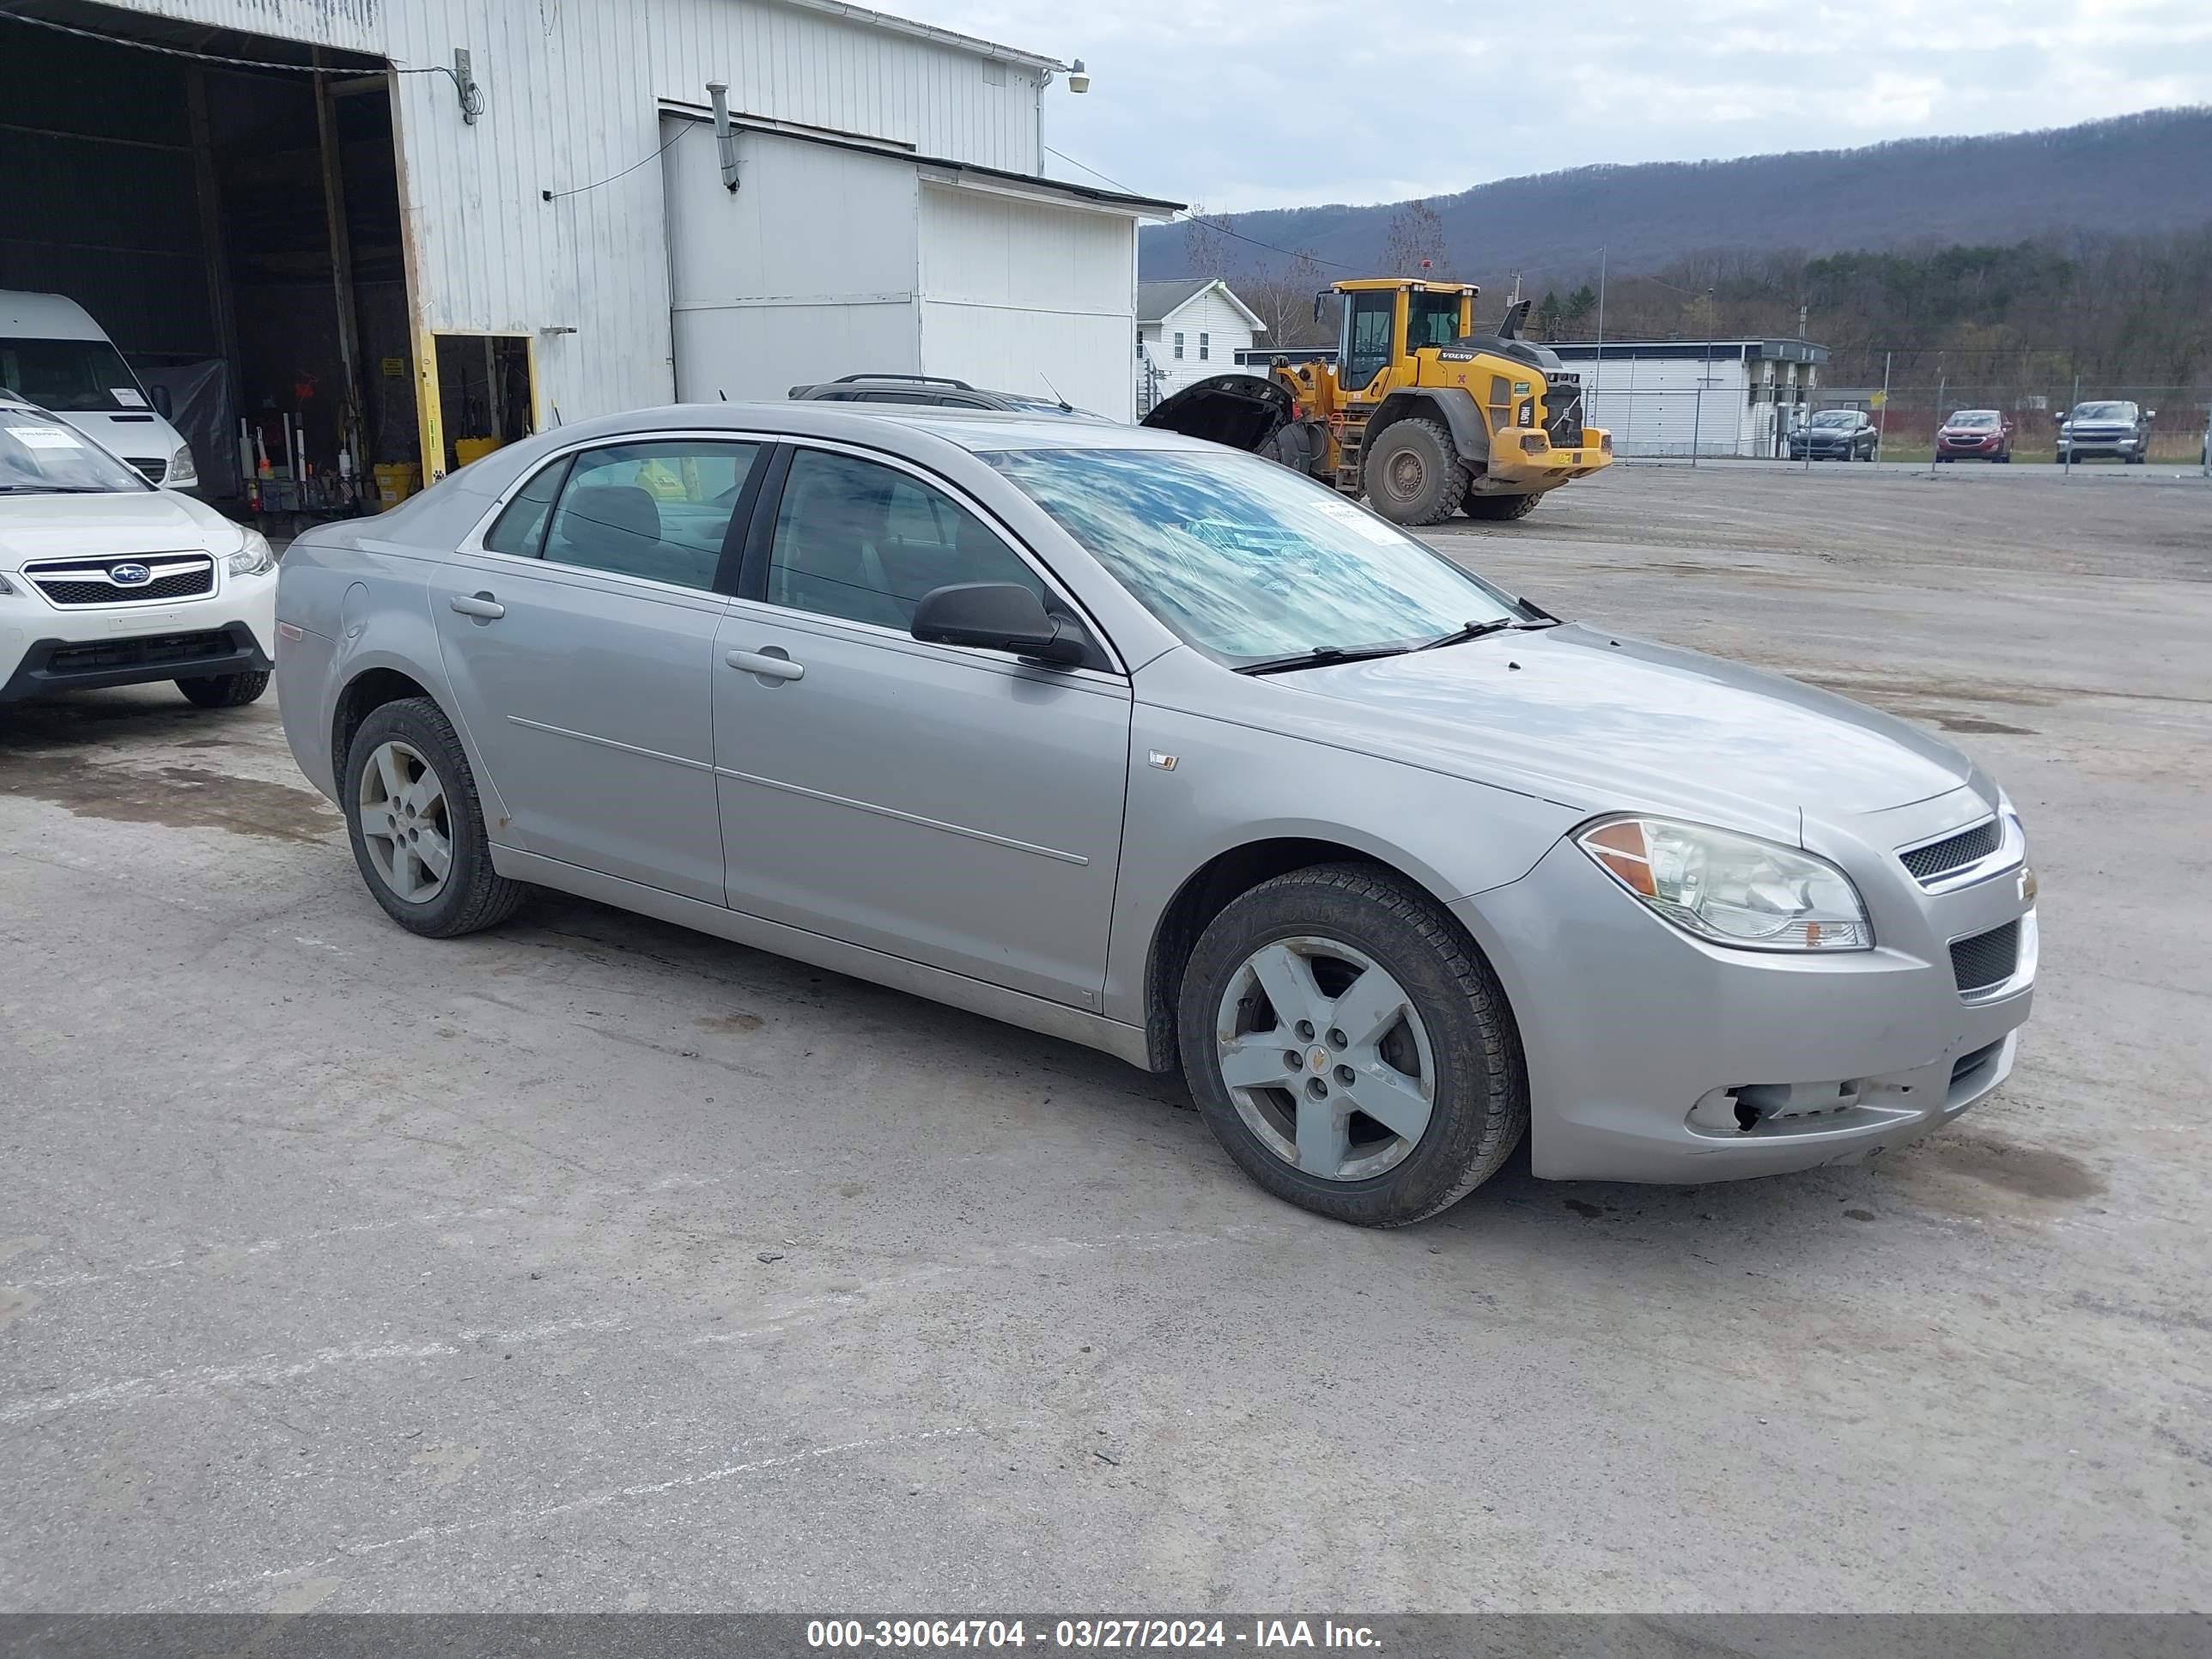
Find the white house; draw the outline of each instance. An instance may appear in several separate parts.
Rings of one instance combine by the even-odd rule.
[[[1045,178],[1044,120],[1069,68],[1054,58],[836,0],[117,0],[39,8],[48,21],[0,10],[0,176],[16,180],[0,246],[0,287],[61,292],[84,304],[127,356],[148,368],[222,365],[234,435],[242,419],[293,434],[317,483],[378,463],[418,464],[426,481],[454,465],[457,438],[501,441],[554,422],[681,398],[781,397],[791,385],[863,371],[919,372],[1062,396],[1113,417],[1134,412],[1129,360],[1138,222],[1170,216],[1174,204]],[[203,478],[230,471],[226,453],[201,462]]]
[[[1255,334],[1265,331],[1265,323],[1235,295],[1223,278],[1192,277],[1139,282],[1137,286],[1136,313],[1138,329],[1138,404],[1141,411],[1188,384],[1213,374],[1237,371],[1238,350],[1251,349]]]

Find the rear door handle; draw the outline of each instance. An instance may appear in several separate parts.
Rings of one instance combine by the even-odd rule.
[[[804,677],[805,666],[783,655],[733,649],[726,654],[726,661],[730,666],[768,678],[781,681],[797,681]]]
[[[504,607],[494,600],[489,593],[472,595],[453,595],[450,601],[452,610],[459,614],[487,620],[498,619],[504,616]]]

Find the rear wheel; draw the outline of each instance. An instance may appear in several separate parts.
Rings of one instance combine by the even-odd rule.
[[[222,676],[180,678],[173,682],[184,696],[196,706],[205,708],[225,708],[251,704],[264,694],[272,676],[267,672],[249,672]]]
[[[1468,495],[1462,502],[1462,509],[1471,518],[1482,520],[1511,520],[1523,518],[1532,512],[1540,498],[1540,491],[1516,495]]]
[[[1528,1114],[1522,1058],[1501,988],[1466,936],[1431,898],[1393,872],[1358,864],[1297,870],[1261,884],[1234,901],[1206,928],[1194,951],[1179,994],[1179,1037],[1185,1075],[1212,1133],[1249,1176],[1274,1194],[1316,1212],[1357,1224],[1392,1227],[1422,1219],[1452,1205],[1500,1168],[1524,1133]]]
[[[1409,417],[1389,425],[1366,451],[1364,464],[1366,495],[1377,514],[1396,524],[1417,526],[1432,525],[1449,516],[1459,506],[1467,489],[1467,476],[1446,428],[1436,421]]]
[[[489,927],[510,917],[527,891],[526,884],[500,876],[492,866],[482,811],[467,759],[450,723],[433,701],[419,697],[385,703],[371,712],[354,734],[346,758],[341,801],[357,865],[374,896],[392,919],[417,934],[446,939]]]

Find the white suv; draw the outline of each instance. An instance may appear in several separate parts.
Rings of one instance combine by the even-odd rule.
[[[0,705],[59,690],[173,680],[190,702],[210,708],[254,702],[269,684],[275,637],[275,558],[265,538],[176,490],[155,488],[125,462],[46,410],[0,391]]]

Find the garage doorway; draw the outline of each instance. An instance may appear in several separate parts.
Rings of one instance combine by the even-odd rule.
[[[0,288],[64,294],[91,313],[187,439],[201,483],[193,492],[240,517],[268,516],[278,528],[374,507],[377,466],[419,479],[421,453],[387,65],[373,58],[67,0],[51,0],[39,15],[81,33],[64,34],[0,11],[0,176],[10,179],[9,210],[0,226]]]
[[[495,448],[531,435],[537,428],[534,357],[531,336],[441,333],[434,337],[438,434],[435,441],[443,453],[446,471],[454,471]]]

